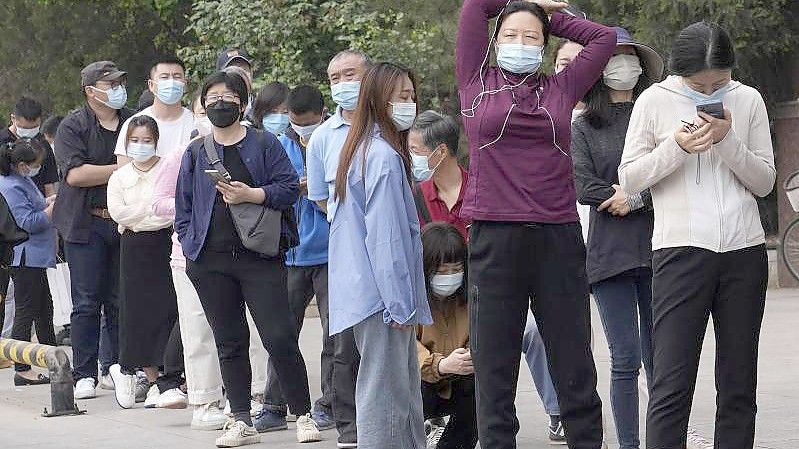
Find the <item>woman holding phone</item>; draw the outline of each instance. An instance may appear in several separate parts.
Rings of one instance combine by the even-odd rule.
[[[724,29],[715,24],[700,21],[682,30],[672,47],[671,71],[674,75],[642,92],[633,109],[619,171],[621,188],[632,195],[650,188],[654,205],[652,312],[653,316],[653,379],[647,419],[647,448],[685,447],[686,435],[701,350],[708,319],[712,315],[716,340],[716,371],[717,405],[715,443],[719,448],[753,448],[754,441],[759,334],[764,310],[768,271],[765,237],[756,200],[771,193],[776,175],[766,104],[757,90],[731,79],[736,57],[732,41]],[[722,111],[721,119],[700,111],[708,104]]]

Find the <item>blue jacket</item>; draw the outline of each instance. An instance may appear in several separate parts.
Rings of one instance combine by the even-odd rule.
[[[14,246],[13,266],[21,266],[42,268],[55,267],[56,262],[57,240],[56,231],[50,219],[44,211],[46,207],[46,200],[36,185],[31,179],[13,172],[8,176],[0,176],[0,191],[6,200],[16,221],[20,227],[29,233],[29,240]],[[22,261],[23,253],[25,258],[24,265]]]
[[[205,174],[204,170],[212,169],[203,149],[203,139],[194,139],[184,153],[177,182],[175,204],[175,228],[186,258],[196,261],[204,246],[211,220],[214,203],[217,191],[211,178]],[[252,177],[255,187],[261,187],[266,193],[265,206],[280,210],[289,209],[299,197],[298,175],[281,145],[274,135],[247,127],[246,136],[238,146],[241,158]],[[290,228],[293,224],[287,223],[285,212],[282,233],[285,236],[291,233]],[[221,144],[215,143],[220,157],[224,158]]]
[[[328,260],[328,250],[329,226],[326,216],[314,201],[309,200],[306,196],[301,196],[299,200],[294,204],[294,208],[299,232],[299,245],[287,252],[287,266],[309,266],[325,264]],[[306,177],[304,151],[298,142],[292,138],[292,129],[287,134],[283,134],[278,137],[300,178]]]

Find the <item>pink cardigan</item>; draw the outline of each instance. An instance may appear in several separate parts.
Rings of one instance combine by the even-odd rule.
[[[162,165],[155,181],[154,193],[153,210],[156,216],[173,219],[174,221],[175,213],[175,192],[177,180],[181,165],[181,160],[185,149],[180,149],[173,152],[164,158]],[[186,266],[185,258],[176,233],[172,234],[172,243],[171,266],[175,269],[183,271]]]

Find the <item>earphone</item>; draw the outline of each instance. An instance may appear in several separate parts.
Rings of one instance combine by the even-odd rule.
[[[494,95],[509,90],[514,101],[508,111],[499,134],[494,140],[477,148],[481,150],[497,143],[503,136],[509,122],[510,116],[517,104],[514,89],[524,84],[528,78],[536,74],[537,72],[530,73],[517,83],[511,83],[504,71],[501,67],[500,71],[506,83],[497,89],[491,90],[486,90],[485,81],[485,74],[484,70],[488,62],[491,50],[491,46],[495,43],[497,28],[499,24],[495,23],[491,36],[487,50],[480,68],[480,77],[481,91],[473,100],[470,108],[461,110],[461,115],[466,118],[474,118],[478,109],[486,95]],[[537,108],[543,109],[546,113],[550,121],[553,135],[553,145],[565,156],[569,156],[557,143],[556,131],[553,118],[547,108],[541,106],[540,91],[543,89],[539,88],[536,92],[537,98]],[[498,15],[502,15],[507,7],[513,0],[509,0]],[[572,16],[577,17],[577,15],[567,9],[563,9],[562,11]],[[582,17],[586,18],[584,12]]]

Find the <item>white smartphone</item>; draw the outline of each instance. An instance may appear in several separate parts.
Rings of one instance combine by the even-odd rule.
[[[204,170],[204,171],[210,178],[216,182],[219,182],[229,184],[231,183],[231,180],[229,179],[229,175],[226,177],[216,169],[211,169],[209,170]]]

